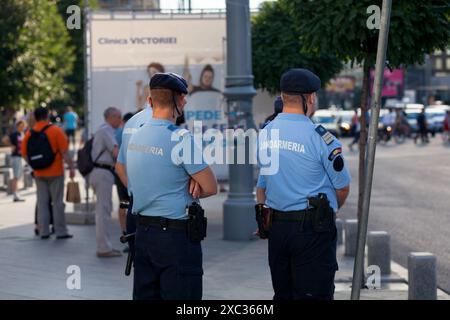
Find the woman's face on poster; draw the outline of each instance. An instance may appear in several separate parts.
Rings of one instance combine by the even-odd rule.
[[[203,72],[201,79],[201,85],[204,87],[211,87],[213,83],[214,77],[214,73],[209,70],[207,70]]]

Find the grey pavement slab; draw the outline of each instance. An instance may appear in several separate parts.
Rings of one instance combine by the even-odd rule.
[[[0,299],[131,299],[132,278],[124,276],[125,256],[118,258],[100,259],[95,256],[95,225],[70,225],[69,230],[75,237],[69,240],[41,240],[33,235],[33,227],[35,199],[34,189],[29,189],[20,193],[27,201],[23,203],[13,203],[11,197],[6,197],[5,193],[0,193],[0,238],[2,245],[0,249]],[[222,234],[222,206],[227,194],[222,194],[202,201],[209,220],[208,236],[203,243],[204,255],[204,299],[271,299],[273,295],[267,256],[267,241],[256,239],[244,242],[224,241]],[[362,290],[360,298],[369,300],[382,299],[408,299],[407,273],[399,265],[392,263],[392,276],[383,280],[381,290]],[[353,258],[344,256],[344,247],[340,245],[338,252],[339,270],[336,275],[336,290],[335,299],[340,300],[350,298]],[[69,276],[66,272],[69,265],[78,265],[81,271],[81,290],[67,290],[66,282]],[[111,227],[113,243],[116,248],[124,248],[118,241],[120,233],[117,220],[115,218]],[[439,292],[438,299],[448,299],[447,295]],[[117,196],[113,194],[114,207],[118,207]],[[73,205],[67,205],[66,211],[73,211]]]

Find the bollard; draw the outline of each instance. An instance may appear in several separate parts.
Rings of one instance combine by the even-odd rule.
[[[337,217],[335,224],[336,224],[337,234],[337,245],[342,245],[343,243],[343,220],[338,218]]]
[[[408,291],[408,300],[437,300],[437,290],[436,267],[436,258],[433,254],[425,252],[412,252],[408,257],[408,280],[409,284]]]
[[[345,233],[345,255],[348,256],[354,257],[356,254],[357,245],[358,225],[358,220],[354,219],[347,219],[349,220],[345,220],[345,227],[344,225]]]
[[[390,242],[390,236],[387,232],[381,231],[373,231],[369,232],[368,239],[368,266],[375,265],[379,267],[382,275],[390,275],[391,271],[391,265]]]

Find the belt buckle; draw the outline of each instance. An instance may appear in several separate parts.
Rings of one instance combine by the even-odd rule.
[[[160,225],[163,231],[166,231],[168,227],[168,219],[166,218],[162,218],[161,216],[160,221]]]

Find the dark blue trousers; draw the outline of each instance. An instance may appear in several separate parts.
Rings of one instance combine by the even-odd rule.
[[[164,230],[160,227],[146,226],[138,225],[137,229],[135,245],[136,253],[134,267],[134,298],[140,300],[202,300],[202,279],[203,275],[202,262],[202,250],[200,242],[194,243],[188,239],[185,230],[171,229]]]
[[[311,220],[306,220],[302,222],[292,221],[274,221],[270,231],[268,244],[269,248],[269,262],[274,292],[274,300],[312,300],[332,300],[334,295],[334,281],[335,273],[338,269],[336,257],[337,235],[335,226],[330,232],[322,233],[318,233],[314,232]]]

